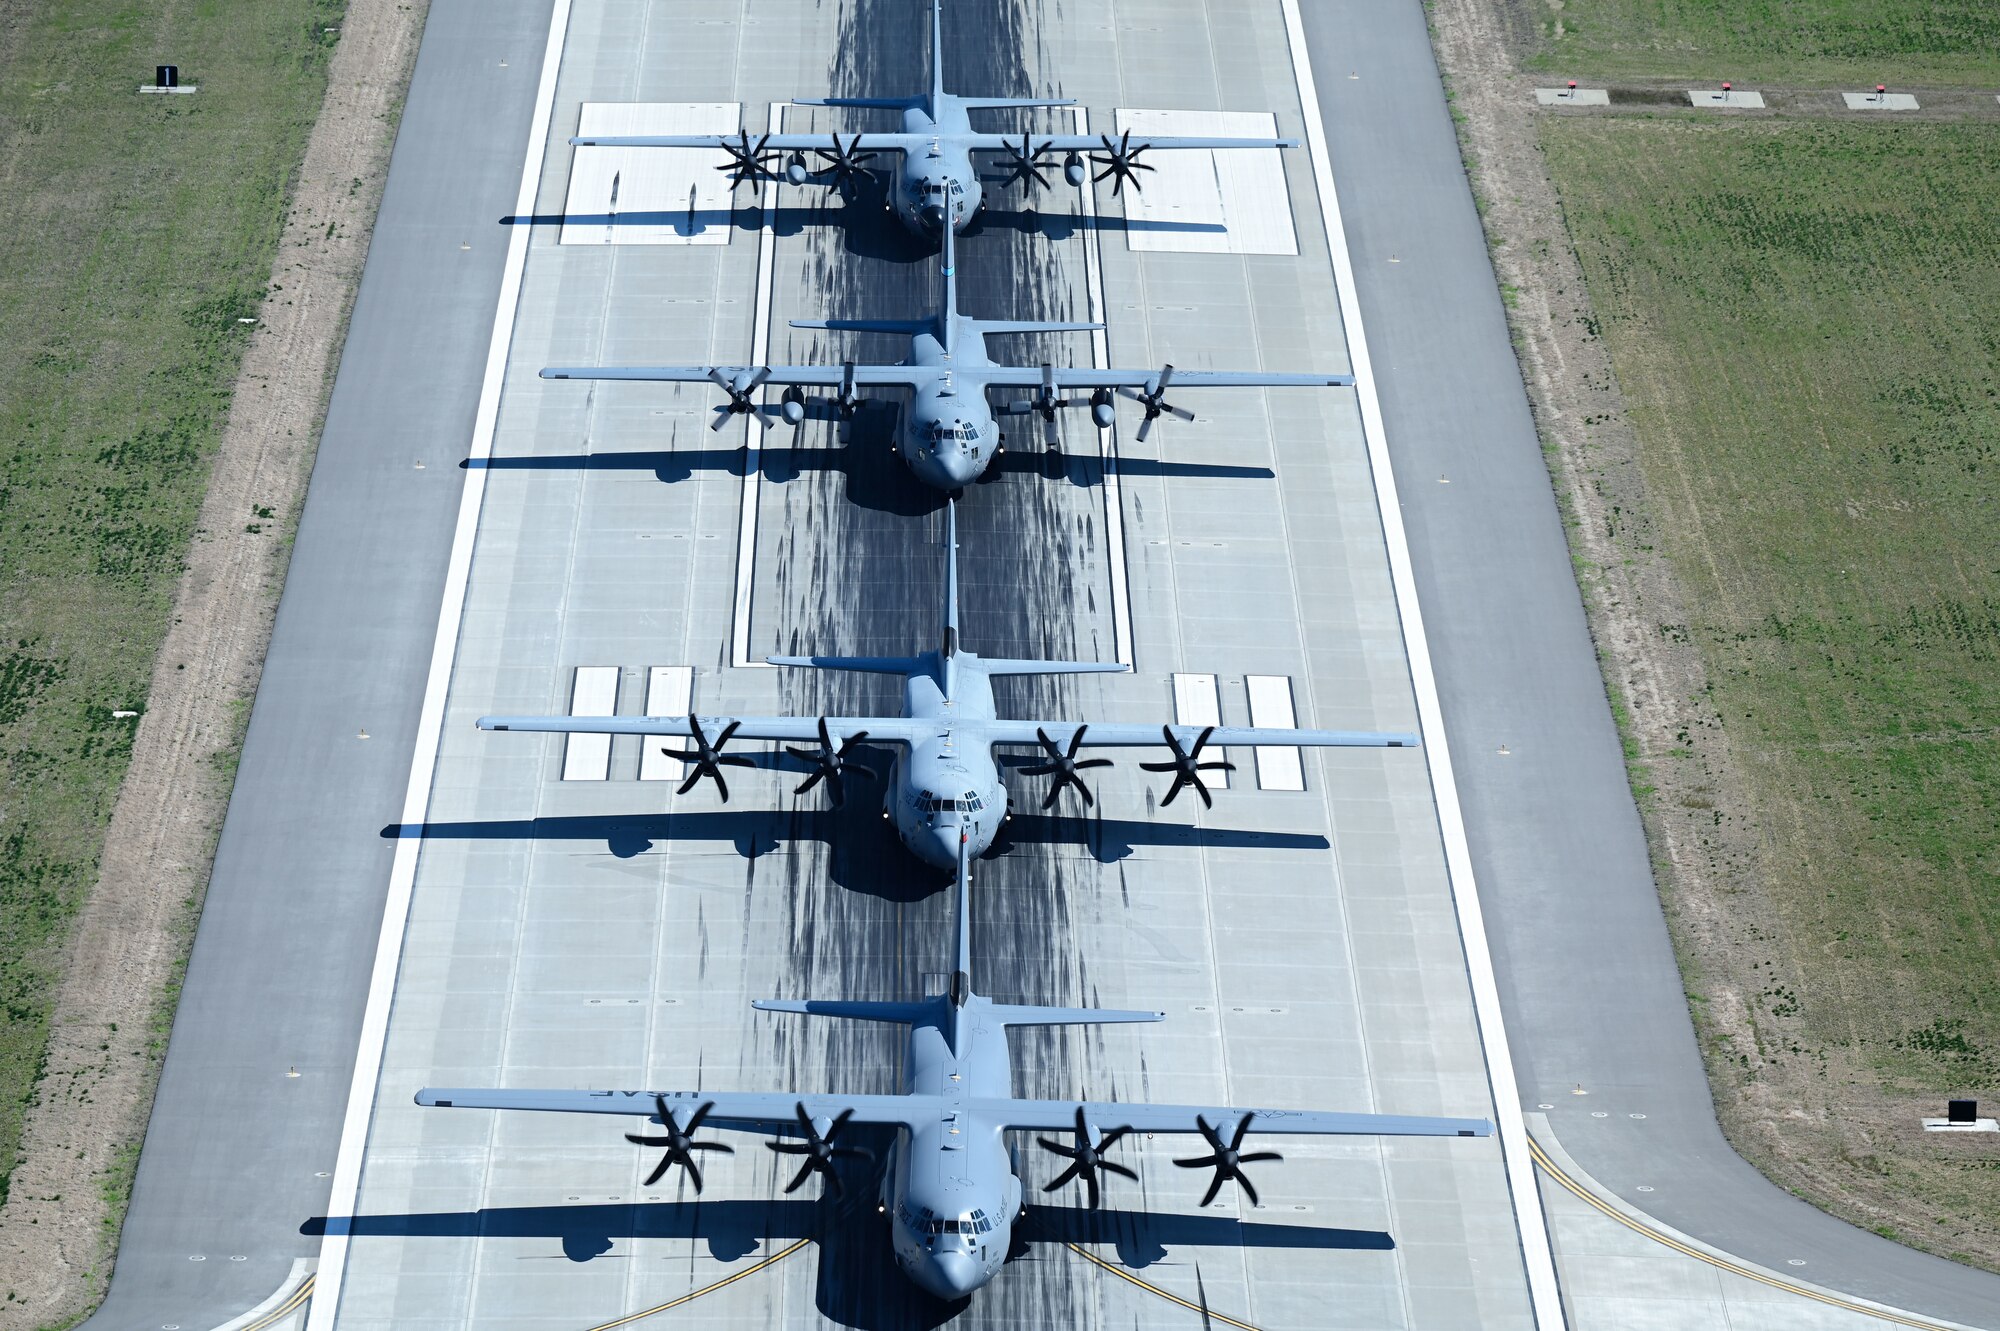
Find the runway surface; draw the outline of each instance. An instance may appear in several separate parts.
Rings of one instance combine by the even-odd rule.
[[[923,1299],[889,1265],[868,1217],[783,1198],[752,1138],[694,1208],[672,1181],[641,1194],[624,1124],[417,1111],[419,1083],[897,1090],[895,1033],[750,1012],[750,997],[907,997],[923,991],[944,949],[940,885],[892,846],[865,801],[844,816],[791,798],[792,772],[739,772],[730,806],[636,780],[637,746],[619,740],[603,784],[559,781],[562,744],[530,736],[477,734],[482,711],[564,711],[575,666],[616,666],[622,712],[641,711],[646,667],[694,666],[702,711],[894,707],[870,680],[729,667],[774,649],[914,651],[936,637],[938,504],[888,456],[879,404],[843,448],[829,427],[779,428],[760,454],[748,635],[732,642],[742,427],[711,435],[712,394],[663,386],[546,384],[542,364],[748,360],[769,244],[772,356],[895,348],[844,334],[790,333],[786,317],[905,314],[934,292],[934,264],[863,200],[820,208],[819,191],[784,189],[768,243],[746,209],[723,247],[562,247],[537,225],[523,276],[379,1083],[343,1158],[362,1173],[359,1202],[324,1219],[546,34],[548,4],[436,4],[432,12],[103,1326],[216,1326],[322,1260],[313,1324],[598,1325],[698,1295],[700,1317],[756,1325],[934,1326],[953,1314]],[[1586,637],[1416,9],[1323,5],[1305,15],[1520,1068],[1531,1101],[1549,1081],[1589,1078],[1604,1099],[1551,1114],[1552,1135],[1623,1194],[1620,1164],[1700,1169],[1777,1200],[1777,1234],[1828,1229],[1846,1263],[1801,1272],[1951,1316],[1957,1267],[1917,1297],[1898,1275],[1943,1266],[1858,1234],[1783,1197],[1723,1154],[1638,848],[1638,877],[1601,892],[1591,869],[1621,864],[1637,827],[1617,768],[1603,785],[1604,743],[1616,768]],[[1493,1113],[1424,754],[1307,755],[1305,793],[1260,791],[1247,753],[1230,790],[1200,818],[1150,791],[1128,759],[1100,782],[1097,817],[1022,820],[1002,857],[980,867],[974,961],[982,989],[1015,1000],[1165,1008],[1144,1033],[1059,1034],[1016,1042],[1019,1092]],[[1168,672],[1214,671],[1226,720],[1243,721],[1245,672],[1291,675],[1302,725],[1411,729],[1410,668],[1353,393],[1189,394],[1201,422],[1167,425],[1142,448],[1120,432],[1122,541],[1109,528],[1095,434],[1072,420],[1059,460],[1019,447],[961,511],[966,640],[983,653],[1109,658],[1128,649],[1138,673],[1079,686],[1027,681],[1000,704],[1011,713],[1169,719]],[[1134,1152],[1143,1183],[1112,1194],[1122,1211],[1152,1214],[1087,1225],[1062,1204],[1036,1215],[1038,1241],[957,1319],[966,1324],[1191,1325],[1204,1297],[1223,1325],[1518,1326],[1529,1321],[1521,1241],[1496,1143],[1285,1143],[1264,1206],[1196,1210],[1168,1141]],[[1313,174],[1305,152],[1287,155],[1298,257],[1130,253],[1112,231],[1093,251],[1072,190],[997,210],[960,251],[971,313],[1080,318],[1100,271],[1116,363],[1338,371],[1347,367]],[[560,215],[582,101],[740,101],[753,128],[785,96],[913,92],[928,82],[917,4],[859,0],[843,8],[692,13],[575,0],[532,211]],[[1299,134],[1302,112],[1281,14],[1190,5],[952,7],[948,85],[957,92],[1078,96],[1107,125],[1114,106],[1272,110]],[[1553,1211],[1573,1325],[1625,1325],[1600,1297],[1628,1255],[1592,1227],[1601,1212]],[[1496,771],[1495,727],[1570,741]],[[1695,1197],[1661,1213],[1701,1238],[1729,1216]],[[1086,338],[1018,339],[1026,361],[1088,357]],[[1693,1302],[1656,1309],[1664,1326],[1714,1324]],[[1613,993],[1599,950],[1627,959],[1635,988]],[[1132,641],[1119,641],[1119,575],[1127,576]],[[1025,1144],[1030,1191],[1053,1171]]]

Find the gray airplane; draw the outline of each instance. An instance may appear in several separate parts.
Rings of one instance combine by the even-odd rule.
[[[885,205],[911,230],[924,235],[963,228],[984,206],[984,191],[971,159],[974,152],[1006,153],[1014,180],[1045,187],[1044,168],[1060,155],[1068,184],[1081,187],[1087,173],[1085,155],[1098,168],[1093,180],[1112,179],[1115,194],[1128,182],[1139,189],[1138,173],[1155,169],[1139,159],[1148,150],[1298,147],[1294,139],[1134,136],[1022,134],[1019,138],[972,131],[966,112],[971,109],[1074,106],[1072,99],[961,97],[944,92],[940,6],[932,0],[933,77],[930,93],[907,97],[794,99],[796,105],[893,109],[902,112],[902,132],[882,134],[771,133],[752,140],[749,134],[575,137],[569,142],[579,146],[712,148],[729,153],[731,161],[717,169],[732,173],[732,184],[769,177],[774,162],[785,161],[782,178],[797,186],[815,180],[843,187],[853,184],[879,152],[900,154],[901,167],[890,175]],[[817,169],[808,168],[808,152],[827,164]]]
[[[836,319],[790,321],[794,328],[903,334],[911,339],[905,360],[897,365],[709,367],[546,367],[542,379],[713,383],[727,395],[710,425],[717,431],[738,415],[747,415],[763,429],[772,410],[795,426],[814,410],[802,389],[832,390],[819,400],[844,423],[852,418],[864,387],[904,388],[914,393],[893,446],[919,480],[950,492],[977,480],[1000,450],[1004,437],[995,416],[1040,414],[1047,447],[1057,446],[1057,411],[1087,404],[1097,425],[1109,427],[1115,419],[1114,393],[1128,397],[1144,410],[1136,439],[1146,441],[1155,420],[1164,413],[1192,421],[1194,414],[1165,400],[1168,388],[1244,386],[1352,386],[1352,375],[1198,371],[1177,373],[1173,364],[1156,371],[993,364],[985,340],[991,335],[1093,331],[1104,325],[1091,323],[997,321],[969,318],[958,311],[953,238],[947,233],[943,251],[944,303],[936,317],[919,320]],[[988,395],[992,389],[1033,389],[1033,395],[994,407]],[[766,383],[786,386],[775,409],[757,399]],[[1088,397],[1064,398],[1067,390],[1087,391]]]
[[[998,1004],[972,991],[970,974],[969,845],[961,841],[957,854],[956,939],[947,993],[919,1002],[756,1001],[759,1010],[875,1021],[909,1026],[905,1094],[882,1095],[630,1090],[582,1091],[424,1088],[414,1097],[420,1106],[631,1115],[648,1114],[660,1134],[626,1133],[628,1142],[665,1152],[643,1185],[650,1188],[675,1164],[685,1169],[698,1196],[704,1183],[697,1155],[734,1150],[726,1144],[694,1139],[702,1127],[761,1133],[788,1139],[765,1143],[772,1151],[801,1159],[787,1194],[818,1173],[835,1196],[844,1191],[835,1161],[872,1155],[841,1140],[850,1125],[895,1130],[879,1183],[878,1210],[888,1217],[895,1259],[917,1284],[943,1300],[961,1299],[989,1282],[1005,1262],[1023,1205],[1023,1186],[1004,1135],[1010,1131],[1073,1134],[1069,1142],[1038,1138],[1040,1146],[1070,1163],[1043,1191],[1081,1181],[1092,1209],[1099,1205],[1102,1175],[1138,1176],[1130,1167],[1105,1157],[1111,1146],[1129,1134],[1200,1134],[1209,1154],[1173,1160],[1178,1167],[1213,1170],[1202,1206],[1233,1180],[1254,1205],[1259,1195],[1243,1170],[1247,1164],[1282,1160],[1277,1151],[1243,1150],[1248,1134],[1486,1137],[1492,1132],[1488,1120],[1192,1105],[1013,1098],[1009,1027],[1155,1022],[1165,1013]]]
[[[1202,727],[997,719],[990,680],[999,676],[1126,672],[1123,664],[983,658],[959,646],[955,505],[947,504],[946,605],[942,642],[937,650],[912,657],[779,656],[766,658],[775,665],[905,676],[902,717],[676,717],[486,716],[476,722],[482,730],[687,737],[695,741],[689,750],[662,750],[690,766],[678,792],[684,794],[705,778],[714,780],[725,803],[730,795],[722,767],[754,767],[752,758],[723,751],[732,738],[816,744],[816,748],[787,750],[814,769],[794,793],[803,793],[824,780],[835,808],[843,805],[848,775],[880,776],[849,755],[862,742],[896,745],[894,764],[884,792],[884,813],[913,854],[938,868],[951,869],[963,843],[975,857],[988,851],[1010,806],[994,753],[996,745],[1039,747],[1044,761],[1022,773],[1053,778],[1041,807],[1051,807],[1066,787],[1075,789],[1087,807],[1095,801],[1079,772],[1111,764],[1109,759],[1078,759],[1079,748],[1167,746],[1172,757],[1140,767],[1173,775],[1163,806],[1189,788],[1212,807],[1202,772],[1234,769],[1229,762],[1202,758],[1207,746],[1417,747],[1415,734],[1246,727]]]

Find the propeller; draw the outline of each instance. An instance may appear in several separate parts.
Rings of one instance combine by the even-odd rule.
[[[657,1114],[665,1130],[665,1136],[655,1136],[627,1133],[626,1140],[641,1147],[665,1147],[665,1154],[641,1186],[651,1187],[674,1165],[684,1166],[697,1196],[703,1191],[703,1176],[693,1153],[703,1151],[716,1151],[733,1155],[733,1146],[716,1142],[697,1142],[692,1139],[705,1118],[714,1107],[714,1101],[705,1101],[691,1114],[684,1128],[678,1124],[662,1096],[655,1095]]]
[[[1065,787],[1072,787],[1078,792],[1087,808],[1094,807],[1094,796],[1078,775],[1079,770],[1113,765],[1109,758],[1094,758],[1078,761],[1076,755],[1087,730],[1087,726],[1080,726],[1071,737],[1066,751],[1058,746],[1040,727],[1036,730],[1037,738],[1049,761],[1041,765],[1020,769],[1025,776],[1054,776],[1041,807],[1045,810],[1054,805]]]
[[[842,375],[840,385],[833,399],[841,421],[850,425],[862,400],[857,390],[855,382],[855,361],[842,361]]]
[[[1030,192],[1037,188],[1049,188],[1050,182],[1043,174],[1039,156],[1049,148],[1048,140],[1036,148],[1028,134],[1024,132],[1021,146],[1017,149],[1011,142],[1003,141],[1003,145],[1008,157],[1009,175],[1004,183],[1010,185],[1031,182]]]
[[[1107,135],[1099,135],[1105,151],[1104,155],[1091,153],[1091,163],[1106,168],[1093,176],[1094,183],[1113,177],[1115,198],[1120,194],[1124,183],[1132,183],[1136,193],[1141,187],[1136,172],[1155,170],[1152,166],[1138,160],[1147,147],[1144,143],[1135,148],[1129,143],[1131,131],[1127,128],[1116,143]]]
[[[844,192],[849,189],[857,178],[864,174],[863,165],[877,157],[876,153],[859,151],[863,136],[857,132],[844,146],[836,132],[832,137],[833,145],[832,150],[816,149],[815,154],[830,164],[811,172],[815,179],[823,178]]]
[[[1210,1125],[1203,1116],[1197,1115],[1197,1126],[1213,1152],[1208,1156],[1173,1160],[1176,1166],[1186,1168],[1214,1167],[1215,1173],[1200,1204],[1205,1207],[1213,1201],[1225,1181],[1234,1180],[1254,1206],[1259,1202],[1258,1193],[1241,1168],[1244,1164],[1265,1161],[1281,1161],[1283,1157],[1276,1151],[1242,1153],[1240,1149],[1254,1116],[1246,1113],[1237,1124],[1229,1141],[1225,1143],[1218,1130]]]
[[[1001,408],[1002,414],[1014,415],[1039,414],[1043,421],[1045,445],[1052,450],[1060,445],[1057,422],[1057,411],[1073,405],[1071,401],[1059,396],[1056,388],[1053,365],[1045,362],[1042,366],[1042,381],[1032,397],[1011,402]]]
[[[874,769],[847,756],[851,750],[866,740],[869,732],[861,731],[844,739],[838,749],[834,747],[825,716],[818,719],[819,747],[815,750],[787,746],[787,752],[796,758],[814,763],[816,769],[795,789],[794,794],[803,794],[824,779],[830,794],[832,808],[837,809],[844,807],[845,797],[844,777],[851,771],[860,773],[873,780],[880,780],[880,774]]]
[[[747,415],[762,429],[768,430],[770,425],[754,398],[755,392],[773,373],[767,365],[753,368],[742,370],[732,376],[720,367],[711,367],[707,377],[727,394],[728,400],[711,424],[711,430],[720,432],[733,416]]]
[[[711,743],[705,735],[698,717],[690,715],[688,719],[695,747],[692,751],[661,750],[667,755],[691,765],[692,769],[675,793],[685,795],[704,777],[715,780],[723,803],[728,803],[729,790],[720,769],[724,766],[751,767],[755,765],[749,757],[723,754],[722,750],[741,723],[731,720]]]
[[[771,135],[764,134],[752,146],[746,130],[739,130],[738,140],[733,143],[725,138],[720,145],[730,158],[728,163],[716,166],[714,169],[731,173],[731,192],[742,184],[762,179],[767,173],[770,156],[765,149]]]
[[[1216,727],[1208,726],[1201,731],[1190,750],[1183,750],[1171,727],[1162,725],[1163,738],[1175,756],[1169,761],[1156,763],[1140,763],[1142,770],[1173,773],[1173,779],[1168,792],[1162,801],[1162,807],[1170,805],[1184,787],[1191,787],[1200,795],[1205,807],[1212,808],[1212,798],[1200,775],[1203,770],[1235,771],[1234,764],[1224,761],[1199,762],[1199,756]]]
[[[806,1140],[800,1143],[767,1141],[765,1145],[775,1153],[805,1157],[798,1172],[783,1190],[787,1195],[798,1189],[815,1172],[826,1178],[828,1190],[836,1196],[843,1195],[843,1185],[834,1168],[835,1159],[858,1157],[873,1160],[872,1152],[859,1148],[834,1146],[833,1142],[854,1112],[852,1108],[844,1109],[830,1123],[823,1136],[801,1101],[795,1105],[799,1130]]]
[[[1091,1129],[1086,1121],[1084,1109],[1080,1104],[1075,1111],[1075,1147],[1045,1138],[1037,1139],[1042,1148],[1072,1161],[1066,1170],[1043,1188],[1044,1192],[1055,1192],[1073,1179],[1080,1178],[1086,1187],[1088,1208],[1095,1210],[1100,1206],[1100,1172],[1113,1173],[1137,1181],[1137,1174],[1127,1166],[1105,1159],[1103,1152],[1133,1130],[1129,1127],[1120,1127],[1102,1132],[1093,1143]]]
[[[1193,413],[1167,402],[1165,396],[1175,368],[1168,362],[1148,389],[1118,388],[1118,393],[1144,405],[1145,414],[1137,432],[1137,441],[1145,442],[1155,419],[1164,413],[1186,421],[1196,420]]]

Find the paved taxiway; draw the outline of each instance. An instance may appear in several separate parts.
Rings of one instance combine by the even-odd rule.
[[[566,1076],[619,1085],[702,1077],[708,1085],[888,1087],[893,1039],[750,1020],[742,1000],[762,994],[887,996],[921,984],[942,939],[940,903],[864,825],[788,807],[784,776],[746,773],[727,812],[705,797],[671,822],[622,747],[604,787],[562,787],[550,742],[467,732],[482,705],[561,710],[573,664],[695,664],[701,706],[887,702],[845,682],[725,676],[739,480],[716,470],[700,394],[623,387],[614,402],[528,381],[541,353],[655,360],[744,357],[753,313],[755,233],[701,259],[607,250],[557,257],[538,228],[497,452],[553,464],[495,468],[466,641],[437,789],[460,834],[429,842],[411,940],[432,970],[406,972],[392,1052],[431,1081]],[[495,290],[549,6],[435,4],[244,765],[149,1144],[104,1325],[211,1325],[255,1303],[321,1242],[297,1222],[322,1213],[390,849],[375,833],[399,805]],[[1081,853],[1074,819],[985,869],[980,964],[999,995],[1169,1007],[1166,1027],[1024,1046],[1022,1090],[1220,1095],[1332,1106],[1488,1111],[1398,1096],[1462,1084],[1476,1062],[1433,823],[1424,787],[1383,757],[1308,759],[1308,795],[1255,794],[1248,764],[1207,825],[1210,850],[1149,845],[1124,823],[1187,826],[1183,805],[1157,816],[1129,769],[1099,787],[1111,807]],[[1474,580],[1477,560],[1524,559],[1547,622],[1577,629],[1534,650],[1590,664],[1566,569],[1525,557],[1559,538],[1534,449],[1481,447],[1505,412],[1441,417],[1462,385],[1489,407],[1519,398],[1457,160],[1417,15],[1330,4],[1306,13],[1389,421],[1447,708],[1461,754],[1480,754],[1478,720],[1546,703],[1547,684],[1487,689],[1485,635],[1534,632],[1466,603],[1468,582],[1495,606],[1520,589]],[[1156,477],[1128,461],[1125,517],[1140,675],[1099,689],[1022,690],[1014,706],[1070,701],[1114,720],[1163,715],[1168,669],[1293,673],[1305,724],[1409,725],[1407,689],[1351,407],[1276,395],[1194,403],[1209,422],[1165,430],[1140,457],[1276,469],[1296,490],[1236,475]],[[446,1151],[383,1137],[383,1188],[427,1193],[422,1222],[355,1241],[364,1297],[489,1321],[497,1300],[574,1323],[638,1310],[756,1263],[715,1259],[791,1223],[754,1141],[711,1190],[702,1242],[671,1238],[686,1213],[635,1204],[636,1154],[592,1125],[473,1126]],[[1483,1326],[1520,1321],[1519,1256],[1487,1161],[1438,1167],[1400,1146],[1290,1150],[1260,1224],[1292,1214],[1359,1247],[1242,1250],[1157,1226],[1085,1250],[1191,1295],[1194,1259],[1215,1309],[1265,1325],[1325,1325],[1329,1299],[1357,1325],[1454,1325],[1470,1298]],[[777,432],[761,494],[753,652],[785,640],[900,651],[934,633],[935,523],[886,457],[827,473]],[[984,5],[954,11],[953,88],[981,92],[1061,91],[1111,105],[1271,107],[1294,133],[1298,114],[1279,24],[1182,6],[1065,16],[1029,8],[1025,42]],[[593,70],[565,68],[567,99],[743,100],[751,109],[823,82],[838,42],[843,92],[905,91],[924,81],[918,8],[889,28],[876,6],[656,33],[579,5]],[[1118,360],[1338,369],[1339,329],[1310,324],[1301,298],[1330,299],[1309,171],[1288,162],[1301,259],[1136,258],[1106,237],[1106,294]],[[1071,423],[1061,481],[1012,472],[967,502],[965,546],[1002,555],[967,589],[967,638],[983,650],[1111,655],[1110,567],[1088,438]],[[778,242],[777,315],[903,313],[932,280],[877,219],[845,232],[797,215]],[[703,1317],[771,1321],[909,1300],[871,1248],[809,1245],[704,1302]],[[1188,1311],[1045,1244],[973,1308],[978,1320],[1186,1321]],[[1075,316],[1083,242],[1028,236],[1000,218],[965,250],[973,313]],[[1494,902],[1552,929],[1571,902],[1546,891],[1521,828],[1553,807],[1461,760],[1475,853]],[[1429,480],[1445,447],[1469,476],[1504,459],[1508,500],[1549,528],[1487,547],[1445,541]],[[1531,1012],[1522,1045],[1575,1044],[1552,993],[1522,989],[1537,946],[1504,916],[1493,923],[1507,999]],[[1193,1194],[1160,1142],[1145,1152],[1145,1204],[1186,1213]],[[1664,943],[1651,898],[1618,893],[1623,939]],[[1326,836],[1327,848],[1228,846],[1215,828]],[[561,117],[535,211],[561,211]],[[653,465],[561,465],[589,452],[675,453]],[[1859,1274],[1912,1256],[1864,1235]],[[1167,60],[1220,73],[1206,89],[1155,72]],[[1567,820],[1548,830],[1578,861],[1593,848]],[[667,297],[710,303],[695,319],[659,315]],[[1541,668],[1525,645],[1500,663],[1520,677]],[[438,1049],[495,1053],[444,1072]],[[1646,1010],[1681,1022],[1677,988]],[[1595,671],[1578,688],[1586,739]],[[415,1115],[385,1079],[384,1110]]]

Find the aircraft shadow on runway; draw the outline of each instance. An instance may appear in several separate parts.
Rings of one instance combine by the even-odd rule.
[[[873,1189],[853,1188],[846,1204],[801,1200],[724,1200],[485,1208],[472,1211],[313,1217],[299,1228],[305,1236],[416,1238],[549,1239],[559,1244],[562,1257],[580,1264],[616,1254],[618,1240],[670,1238],[706,1242],[711,1258],[725,1264],[742,1262],[803,1238],[821,1247],[817,1301],[820,1312],[842,1325],[877,1331],[917,1331],[943,1324],[966,1306],[935,1301],[895,1269],[885,1225],[862,1197]],[[1037,1245],[1085,1244],[1115,1247],[1117,1261],[1128,1269],[1145,1270],[1182,1248],[1392,1251],[1397,1245],[1389,1232],[1238,1220],[1223,1216],[1193,1216],[1029,1205],[1017,1228],[1010,1262],[1029,1255]]]
[[[859,852],[871,841],[889,850],[893,836],[873,800],[853,796],[845,810],[727,810],[564,816],[386,825],[379,834],[386,839],[602,841],[611,855],[630,859],[663,844],[726,843],[747,860],[776,851],[784,842],[813,840]],[[1326,851],[1331,843],[1321,834],[1266,831],[1098,817],[1078,818],[1020,812],[1002,826],[993,854],[1000,854],[1016,845],[1082,846],[1100,863],[1113,863],[1131,856],[1138,846],[1192,846]],[[880,896],[887,890],[881,878],[860,871],[866,856],[831,856],[830,867],[838,885]],[[907,890],[893,889],[895,899],[913,899]],[[936,889],[933,884],[921,887],[919,898]]]

